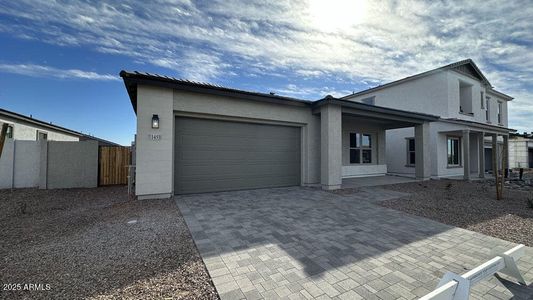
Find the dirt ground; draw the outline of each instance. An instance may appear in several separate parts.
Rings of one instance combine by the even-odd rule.
[[[124,187],[106,187],[93,189],[41,190],[34,189],[0,190],[0,281],[1,285],[0,298],[5,299],[171,299],[219,299],[182,217],[173,200],[129,201]]]
[[[475,181],[471,182],[452,180],[432,180],[425,182],[417,182],[385,186],[386,189],[410,193],[408,197],[380,202],[380,205],[431,219],[447,224],[467,229],[513,242],[533,246],[533,208],[528,207],[527,198],[533,198],[533,192],[517,190],[508,188],[504,189],[504,200],[496,200],[495,187],[488,182]]]

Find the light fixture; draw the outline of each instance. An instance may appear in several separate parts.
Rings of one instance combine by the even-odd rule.
[[[158,129],[159,127],[159,118],[157,114],[154,114],[152,118],[152,128],[154,129]]]

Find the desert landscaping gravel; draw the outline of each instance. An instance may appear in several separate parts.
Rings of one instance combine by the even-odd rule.
[[[527,198],[533,198],[533,192],[508,188],[504,188],[504,200],[496,200],[495,186],[489,181],[474,181],[470,182],[453,180],[433,180],[429,181],[409,183],[385,186],[382,188],[409,193],[409,196],[392,200],[382,201],[380,205],[438,221],[447,224],[478,232],[512,242],[533,246],[533,209],[527,206]]]
[[[0,190],[0,269],[0,299],[219,299],[182,217],[173,200],[161,200],[139,201],[129,200],[124,187],[106,187],[93,189],[50,190],[25,189],[17,190]],[[39,288],[45,290],[19,291],[31,286],[24,284],[40,284]]]

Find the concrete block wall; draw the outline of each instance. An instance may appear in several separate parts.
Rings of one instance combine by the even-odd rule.
[[[96,187],[98,178],[98,142],[94,141],[74,142],[42,141],[10,140],[6,141],[0,161],[0,189],[11,188],[63,188],[86,187]]]

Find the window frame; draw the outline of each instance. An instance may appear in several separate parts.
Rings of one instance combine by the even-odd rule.
[[[8,124],[7,128],[6,137],[6,138],[13,139],[14,137],[14,125],[12,124]]]
[[[407,152],[406,161],[406,166],[409,167],[414,167],[416,164],[416,141],[414,137],[409,137],[407,138],[406,139],[406,154]],[[411,162],[411,153],[415,154],[414,155],[414,162]],[[410,142],[413,141],[413,150],[410,150]]]
[[[450,168],[457,168],[462,167],[462,151],[463,153],[462,146],[462,137],[458,136],[447,136],[446,140],[447,158],[447,167]],[[457,156],[457,164],[453,163],[453,160],[451,164],[449,159],[450,153],[450,149],[449,144],[452,140],[457,142],[457,151],[458,149]]]
[[[367,165],[369,164],[373,164],[374,149],[373,144],[373,134],[369,133],[353,132],[349,132],[349,155],[348,159],[350,165],[358,165],[363,164]],[[363,153],[366,149],[366,151],[370,150],[370,162],[364,162]],[[358,151],[358,157],[359,162],[356,161],[352,162],[352,149],[357,153]],[[363,137],[368,135],[369,139],[369,146],[363,146]],[[355,146],[352,146],[352,135],[355,135]]]
[[[36,133],[36,139],[37,141],[42,140],[48,140],[48,132],[44,131],[37,130]],[[40,139],[39,137],[41,133],[44,137],[44,139]]]
[[[503,125],[503,103],[502,101],[498,101],[497,114],[497,120],[499,125]]]
[[[482,98],[480,98],[481,102],[480,102],[481,104],[481,109],[485,109],[485,100],[484,93],[483,91],[479,92],[481,93],[480,97]]]
[[[490,118],[490,99],[492,99],[488,96],[486,96],[486,105],[485,110],[486,108],[485,117],[487,123],[491,123]]]

